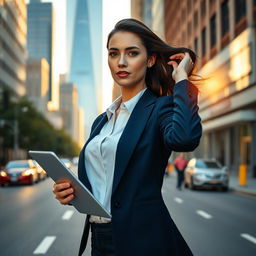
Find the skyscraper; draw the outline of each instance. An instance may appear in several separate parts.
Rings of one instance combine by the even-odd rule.
[[[76,0],[72,1],[67,1],[67,35],[68,41],[67,45],[68,49],[68,72],[67,70],[68,75],[67,79],[71,82],[76,84],[78,91],[79,105],[84,109],[85,117],[85,129],[88,133],[91,123],[98,113],[97,102],[96,89],[93,66],[92,53],[91,35],[90,31],[91,27],[91,20],[89,20],[89,12],[88,1],[84,0]],[[99,77],[101,74],[101,63],[99,66]],[[96,13],[101,11],[100,9],[96,9]],[[98,35],[93,35],[96,37]]]
[[[0,0],[0,92],[4,91],[3,92],[4,101],[8,101],[9,95],[8,91],[12,91],[16,96],[23,96],[26,91],[25,83],[26,77],[26,58],[27,54],[26,49],[26,36],[27,32],[26,19],[27,21],[25,0],[17,1],[7,0]]]
[[[59,105],[59,88],[58,84],[54,80],[53,60],[54,56],[54,23],[55,25],[54,12],[52,3],[43,3],[38,0],[30,0],[30,2],[27,6],[27,19],[28,29],[27,38],[28,42],[27,47],[29,56],[35,59],[40,60],[43,58],[45,58],[49,64],[50,68],[49,77],[49,101],[51,101],[54,110],[57,110]]]

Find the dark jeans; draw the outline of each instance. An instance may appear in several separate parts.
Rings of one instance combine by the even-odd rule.
[[[92,247],[91,256],[115,256],[115,247],[113,242],[112,227],[112,223],[108,223],[100,224],[91,223],[91,245]]]
[[[176,169],[177,173],[177,188],[181,188],[182,184],[184,180],[184,170],[180,170]]]

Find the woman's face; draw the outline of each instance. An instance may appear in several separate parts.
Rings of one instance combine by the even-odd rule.
[[[108,48],[108,62],[111,72],[112,76],[115,81],[119,86],[128,87],[145,87],[145,78],[147,67],[147,65],[151,65],[147,57],[147,52],[145,47],[142,43],[140,38],[134,33],[121,31],[122,32],[117,32],[110,38]]]

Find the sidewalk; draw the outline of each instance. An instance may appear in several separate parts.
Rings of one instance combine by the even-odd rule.
[[[238,183],[238,176],[230,176],[229,180],[229,184],[230,190],[233,190],[235,192],[246,194],[254,196],[256,196],[256,178],[247,178],[247,185],[245,186],[240,186]]]

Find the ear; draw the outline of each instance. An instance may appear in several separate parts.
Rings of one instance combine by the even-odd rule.
[[[147,63],[147,67],[150,68],[155,64],[156,58],[156,54],[151,55],[148,59]]]

